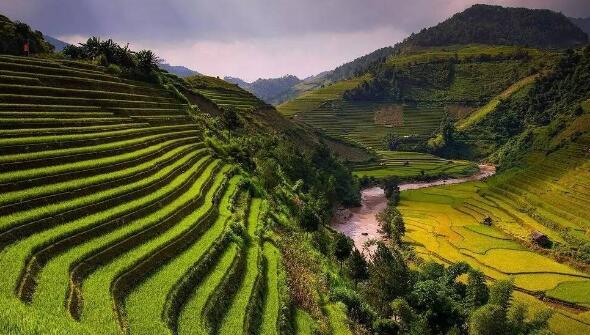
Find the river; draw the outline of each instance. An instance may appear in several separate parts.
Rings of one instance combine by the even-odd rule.
[[[361,206],[359,207],[338,210],[331,223],[331,227],[349,237],[354,241],[356,248],[366,254],[374,251],[374,247],[365,247],[367,242],[374,239],[383,239],[383,235],[379,231],[379,225],[375,216],[387,206],[387,200],[385,196],[384,191],[381,187],[373,187],[362,190],[361,195]],[[495,174],[496,170],[495,166],[481,164],[476,174],[466,177],[459,178],[441,179],[428,182],[415,182],[401,183],[399,186],[401,191],[444,185],[456,184],[479,180],[486,178]]]

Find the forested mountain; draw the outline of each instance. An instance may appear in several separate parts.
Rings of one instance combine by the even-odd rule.
[[[570,18],[571,21],[587,34],[590,36],[590,18]]]
[[[229,77],[225,77],[224,80],[233,83],[257,96],[259,98],[270,104],[277,104],[288,98],[290,93],[294,86],[302,82],[300,79],[292,75],[287,75],[282,77],[265,79],[260,78],[253,82],[249,83],[239,78]]]
[[[508,8],[499,6],[481,5],[474,5],[466,10],[433,27],[425,29],[407,38],[403,43],[405,47],[418,46],[424,47],[474,43],[498,45],[518,45],[542,48],[564,48],[582,45],[588,42],[588,37],[585,33],[562,14],[547,10],[519,8]]]

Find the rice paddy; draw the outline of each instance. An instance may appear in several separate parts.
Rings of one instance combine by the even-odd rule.
[[[415,152],[383,151],[377,151],[380,160],[354,164],[354,174],[361,177],[365,176],[379,178],[391,176],[396,176],[402,178],[429,177],[437,177],[446,176],[451,178],[471,175],[478,171],[477,165],[467,161],[455,161],[445,159],[428,154]]]
[[[202,137],[186,106],[165,90],[148,84],[126,80],[109,74],[100,66],[72,61],[0,56],[0,232],[0,263],[3,269],[13,269],[0,275],[0,300],[7,309],[0,313],[0,321],[19,319],[18,314],[32,316],[12,323],[7,333],[40,332],[58,329],[79,334],[112,334],[124,332],[134,334],[203,334],[226,331],[277,334],[279,319],[284,318],[279,290],[281,258],[278,249],[259,235],[266,206],[262,199],[251,200],[243,186],[243,178],[234,167],[213,156],[202,141]],[[200,92],[219,106],[247,110],[260,107],[260,101],[249,96],[212,89]],[[247,226],[245,237],[239,239],[230,233],[232,223]]]
[[[530,236],[534,232],[543,232],[552,242],[566,245],[588,242],[588,212],[583,210],[590,201],[587,196],[588,164],[588,138],[582,137],[559,150],[549,154],[535,153],[528,157],[526,168],[498,175],[485,183],[477,182],[403,192],[399,208],[404,216],[408,230],[407,237],[420,255],[447,263],[464,261],[481,270],[489,277],[495,279],[511,278],[522,293],[517,294],[518,299],[530,301],[531,295],[545,297],[576,306],[587,307],[590,294],[590,275],[571,266],[530,248],[533,244]],[[553,331],[559,334],[581,334],[590,331],[590,311],[573,313],[569,308],[557,308],[557,312],[550,323]],[[484,218],[491,218],[492,226],[483,225]],[[543,303],[538,300],[533,305]]]

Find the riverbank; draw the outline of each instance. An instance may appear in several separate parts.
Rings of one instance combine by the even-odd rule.
[[[333,218],[331,223],[331,227],[349,237],[354,241],[356,248],[365,254],[372,251],[371,247],[366,247],[367,242],[376,239],[383,239],[376,216],[381,211],[387,207],[387,201],[384,191],[381,187],[371,187],[361,191],[361,206],[348,209],[340,209]],[[481,164],[478,172],[471,176],[459,178],[448,178],[424,182],[406,182],[399,185],[401,191],[425,188],[443,185],[448,185],[480,180],[487,178],[495,174],[496,170],[495,166],[491,165]]]

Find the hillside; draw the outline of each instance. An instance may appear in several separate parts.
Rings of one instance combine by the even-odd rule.
[[[240,87],[250,92],[262,100],[269,104],[278,104],[288,99],[292,93],[294,86],[302,82],[300,79],[292,75],[287,75],[282,77],[265,79],[260,78],[253,82],[249,83],[237,78],[229,77],[225,77],[224,80],[231,83],[236,84]]]
[[[589,36],[590,36],[590,18],[568,18],[576,25]]]
[[[335,203],[358,203],[358,188],[351,176],[311,135],[279,115],[274,109],[242,89],[214,77],[194,76],[184,79],[159,71],[153,62],[145,69],[136,57],[150,55],[146,50],[126,55],[136,62],[133,68],[114,66],[121,58],[98,57],[112,63],[105,67],[83,57],[89,44],[96,43],[106,50],[122,50],[109,40],[92,39],[69,53],[78,55],[76,60],[50,55],[31,57],[0,55],[0,242],[2,267],[15,270],[0,275],[2,285],[0,321],[0,333],[37,334],[55,333],[100,334],[127,332],[134,334],[158,333],[263,332],[271,334],[296,327],[289,317],[294,312],[307,317],[306,327],[347,327],[345,312],[331,309],[332,321],[323,314],[312,314],[291,304],[282,257],[286,247],[283,237],[271,227],[280,226],[284,235],[305,236],[300,227],[301,206],[314,217],[326,219]],[[307,285],[307,290],[319,290],[306,306],[314,311],[323,306],[326,293],[319,285]],[[314,259],[325,260],[330,267],[336,265],[316,254]],[[309,249],[306,241],[297,245]]]
[[[507,94],[491,106],[484,107],[489,110],[467,123],[459,123],[459,129],[453,138],[461,149],[471,148],[471,153],[497,163],[500,173],[485,182],[437,188],[426,191],[412,191],[402,195],[400,209],[410,224],[409,238],[419,246],[420,252],[434,256],[446,262],[466,261],[479,267],[490,277],[497,278],[510,275],[521,292],[542,296],[544,300],[565,302],[578,307],[575,313],[559,307],[550,323],[553,330],[560,333],[566,328],[571,329],[566,333],[583,334],[589,331],[588,297],[590,290],[590,217],[585,209],[590,203],[589,183],[590,141],[590,89],[587,84],[590,73],[590,47],[563,54],[551,71],[517,88],[514,94]],[[540,233],[548,238],[545,244],[537,242],[531,237]],[[487,218],[491,223],[492,230],[480,224]],[[517,259],[527,260],[521,265]]]
[[[439,128],[445,119],[458,120],[466,118],[500,94],[519,81],[525,80],[553,62],[555,56],[552,52],[516,47],[502,46],[469,45],[461,46],[425,48],[390,57],[384,63],[374,67],[361,77],[338,82],[310,92],[294,100],[278,106],[279,111],[297,121],[321,129],[326,135],[375,150],[393,149],[400,150],[427,150],[425,143]]]
[[[0,54],[23,55],[23,47],[26,40],[29,41],[30,54],[51,52],[54,47],[43,39],[43,34],[38,31],[33,31],[27,24],[20,22],[14,22],[0,13]]]
[[[565,48],[579,46],[588,42],[588,35],[581,30],[562,14],[547,10],[543,10],[520,8],[508,8],[499,6],[481,5],[474,5],[466,10],[433,27],[424,29],[420,32],[409,37],[404,42],[404,47],[425,47],[464,44],[518,45],[539,48]]]
[[[172,65],[171,65],[167,63],[162,63],[158,65],[161,69],[165,70],[182,78],[200,74],[198,72],[188,68],[184,66]]]

